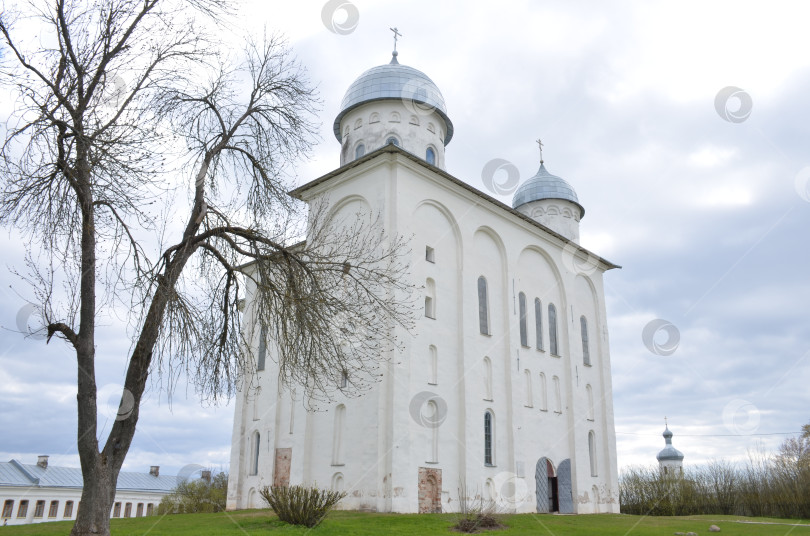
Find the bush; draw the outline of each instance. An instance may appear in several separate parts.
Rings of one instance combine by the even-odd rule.
[[[266,486],[259,491],[262,497],[273,510],[281,521],[296,525],[301,525],[311,528],[317,526],[337,503],[346,496],[345,492],[322,490],[315,487],[296,486],[286,487],[272,487]]]
[[[501,521],[501,517],[497,513],[498,509],[496,503],[491,500],[485,500],[478,494],[474,496],[470,491],[463,487],[464,491],[459,490],[459,510],[457,522],[453,527],[456,531],[464,533],[477,533],[481,530],[491,530],[505,528]]]
[[[225,511],[228,479],[228,473],[220,472],[212,478],[210,483],[202,479],[182,482],[169,494],[163,497],[158,507],[158,514],[193,513],[209,513]]]
[[[726,461],[712,461],[705,465],[688,468],[683,475],[664,475],[656,467],[629,467],[624,470],[620,478],[620,501],[622,513],[641,515],[688,515],[717,514],[806,519],[810,516],[810,435],[786,440],[774,456],[759,452],[750,453],[747,463],[734,465]]]

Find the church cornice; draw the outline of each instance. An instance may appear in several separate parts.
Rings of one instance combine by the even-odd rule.
[[[487,204],[499,210],[509,214],[534,228],[539,229],[563,242],[563,244],[572,246],[589,258],[598,260],[605,270],[620,269],[621,266],[599,256],[569,239],[513,208],[479,190],[439,168],[431,165],[420,158],[395,145],[391,144],[384,146],[288,192],[288,195],[300,200],[305,200],[304,193],[318,187],[331,180],[365,164],[370,161],[389,155],[400,156],[444,179],[456,186],[480,198]]]

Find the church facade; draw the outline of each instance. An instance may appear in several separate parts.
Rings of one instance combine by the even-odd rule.
[[[379,214],[389,233],[411,237],[410,276],[424,294],[424,309],[412,333],[402,331],[402,349],[392,356],[379,383],[361,397],[336,399],[327,411],[307,411],[301,397],[280,388],[269,348],[266,366],[258,374],[258,389],[243,388],[236,399],[227,508],[264,508],[257,490],[266,485],[306,484],[347,491],[342,508],[389,512],[457,512],[460,495],[495,501],[504,512],[619,513],[609,345],[602,274],[617,266],[579,246],[579,221],[585,212],[569,183],[547,171],[541,159],[539,172],[520,186],[510,207],[446,172],[445,149],[454,132],[440,91],[424,73],[400,64],[395,51],[390,63],[366,71],[348,88],[333,130],[341,146],[339,168],[294,190],[290,194],[309,203],[326,200],[336,222],[362,212]]]

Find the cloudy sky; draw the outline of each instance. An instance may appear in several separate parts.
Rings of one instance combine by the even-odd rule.
[[[496,157],[514,163],[524,180],[535,173],[538,159],[535,139],[542,137],[547,170],[568,180],[587,211],[581,227],[582,245],[624,267],[605,274],[619,465],[655,463],[666,415],[688,464],[716,457],[743,459],[750,448],[775,449],[786,436],[810,421],[810,240],[810,33],[806,31],[810,4],[798,2],[507,2],[355,1],[332,17],[322,1],[241,3],[234,26],[256,34],[266,28],[283,31],[320,90],[323,103],[321,138],[311,160],[297,166],[300,184],[338,167],[339,147],[330,130],[346,87],[366,69],[390,61],[391,25],[400,29],[399,62],[422,70],[441,88],[456,132],[446,154],[448,172],[483,191],[482,167]],[[0,457],[33,462],[38,454],[51,454],[53,464],[78,465],[75,444],[75,360],[65,346],[21,337],[16,331],[16,318],[30,293],[6,267],[22,268],[26,236],[4,230],[0,331]],[[150,391],[125,469],[144,470],[155,463],[170,474],[188,463],[228,466],[233,406],[206,407],[181,389],[170,404],[157,389]],[[128,341],[112,319],[99,340],[101,414],[114,417]],[[669,323],[678,343],[661,330],[645,345],[643,329],[658,318]],[[9,101],[0,110],[7,116]]]

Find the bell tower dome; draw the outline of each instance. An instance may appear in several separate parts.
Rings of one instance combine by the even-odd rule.
[[[660,470],[664,474],[674,476],[679,476],[683,474],[683,461],[684,457],[683,453],[673,447],[672,442],[673,433],[668,428],[667,423],[663,436],[665,440],[665,448],[661,450],[657,456]]]
[[[369,69],[358,77],[348,88],[333,126],[334,135],[341,144],[340,162],[341,166],[385,145],[392,143],[440,168],[445,170],[445,147],[453,137],[453,125],[448,116],[443,96],[432,80],[419,70],[400,64],[397,58],[398,52],[394,49],[390,63]]]

